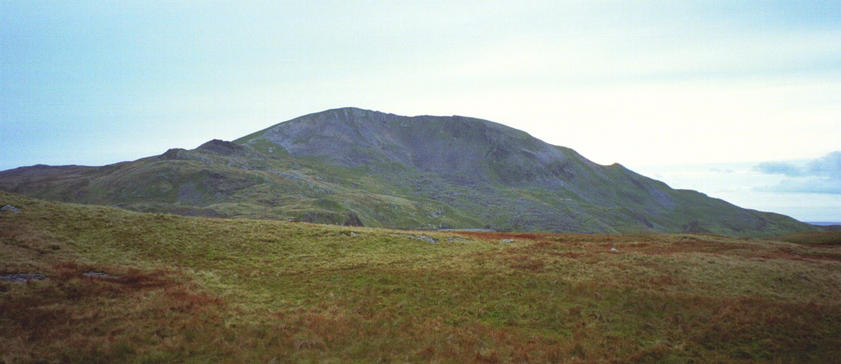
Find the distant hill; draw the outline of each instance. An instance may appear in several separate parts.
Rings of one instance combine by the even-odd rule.
[[[684,232],[774,236],[789,232],[809,230],[811,226],[782,215],[745,209],[695,191],[670,189],[665,183],[642,176],[618,164],[606,166],[593,163],[569,148],[550,145],[523,132],[494,122],[461,116],[403,116],[353,108],[340,108],[302,116],[273,126],[231,142],[212,140],[193,150],[171,149],[161,155],[99,167],[38,165],[0,172],[0,189],[53,200],[117,206],[133,210],[209,216],[271,218],[337,224],[424,229],[470,229],[602,233],[653,232]]]
[[[841,226],[841,222],[834,222],[822,221],[820,222],[810,221],[805,222],[812,225],[823,226]]]

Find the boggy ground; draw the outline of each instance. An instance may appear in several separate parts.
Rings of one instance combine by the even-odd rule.
[[[20,283],[0,280],[0,362],[344,362],[348,361],[477,362],[834,362],[841,356],[841,243],[820,238],[820,244],[696,235],[588,235],[413,232],[253,220],[230,220],[133,213],[111,208],[53,203],[0,192],[0,205],[12,204],[21,210],[0,212],[0,274],[42,274],[47,278]]]

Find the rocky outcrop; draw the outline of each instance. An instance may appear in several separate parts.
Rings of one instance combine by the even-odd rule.
[[[240,145],[236,144],[232,142],[224,141],[218,139],[214,139],[207,142],[198,147],[199,150],[211,152],[223,155],[231,155],[243,152],[245,149]]]

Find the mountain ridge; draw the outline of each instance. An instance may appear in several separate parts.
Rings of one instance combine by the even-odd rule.
[[[271,218],[328,223],[419,229],[460,228],[568,232],[702,232],[735,235],[769,235],[809,229],[807,225],[782,215],[744,209],[695,191],[672,189],[662,182],[638,174],[617,163],[608,166],[593,163],[570,148],[548,144],[520,130],[486,120],[461,116],[405,116],[347,107],[309,114],[273,125],[230,142],[213,139],[192,150],[174,148],[156,156],[99,167],[27,167],[0,172],[0,189],[63,201],[112,205],[137,210],[213,216]]]

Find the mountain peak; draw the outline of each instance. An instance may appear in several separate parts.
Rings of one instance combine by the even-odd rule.
[[[476,181],[514,178],[506,171],[502,177],[498,177],[494,169],[511,165],[529,166],[527,174],[522,168],[516,174],[526,178],[553,173],[559,168],[549,164],[569,159],[570,153],[543,142],[521,131],[490,121],[460,116],[434,116],[426,115],[409,117],[356,108],[338,108],[310,114],[281,123],[237,141],[241,144],[250,144],[265,141],[278,145],[296,157],[320,158],[347,167],[372,167],[397,164],[447,176],[459,175],[464,179]],[[592,164],[584,159],[582,164]],[[526,163],[531,159],[536,163]]]
[[[293,119],[287,122],[294,122],[298,120],[320,120],[343,121],[361,121],[379,118],[386,115],[394,115],[378,111],[365,109],[354,107],[343,107],[339,108],[335,108],[309,114]]]
[[[693,191],[673,190],[663,183],[635,173],[617,163],[606,167],[593,163],[571,149],[550,145],[524,132],[491,121],[461,116],[403,116],[347,106],[309,114],[275,125],[232,142],[212,140],[193,150],[172,150],[159,157],[94,168],[26,168],[0,173],[0,189],[66,201],[109,204],[145,211],[158,211],[215,216],[284,218],[307,221],[406,228],[489,228],[499,230],[584,232],[709,232],[739,235],[766,235],[808,229],[805,225],[787,217],[743,209]]]

